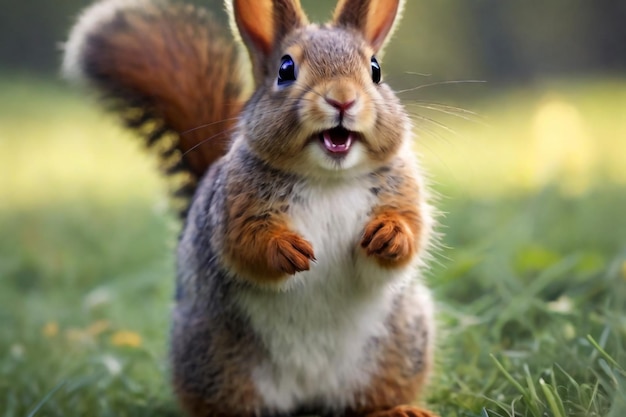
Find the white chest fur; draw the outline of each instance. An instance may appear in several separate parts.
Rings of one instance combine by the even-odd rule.
[[[286,282],[282,291],[255,291],[241,295],[241,306],[248,314],[255,330],[268,349],[269,359],[254,371],[255,382],[267,405],[278,410],[288,410],[298,404],[316,402],[341,407],[350,405],[352,394],[369,381],[369,377],[377,365],[363,359],[367,344],[374,337],[385,337],[384,322],[390,311],[394,294],[415,275],[410,267],[391,272],[380,268],[361,251],[359,243],[375,197],[369,190],[367,184],[352,183],[343,185],[307,187],[295,191],[303,201],[292,205],[290,216],[293,228],[312,244],[317,260],[308,271],[297,274]]]

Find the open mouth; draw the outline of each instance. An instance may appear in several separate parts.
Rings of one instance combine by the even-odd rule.
[[[321,132],[319,135],[320,140],[325,150],[334,156],[343,156],[347,154],[354,142],[358,137],[358,133],[347,130],[341,126]]]

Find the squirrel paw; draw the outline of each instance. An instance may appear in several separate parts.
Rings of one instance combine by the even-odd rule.
[[[418,407],[408,406],[399,406],[389,410],[375,412],[367,414],[363,417],[439,417],[432,412]]]
[[[311,244],[298,235],[290,232],[277,235],[270,240],[267,250],[267,258],[270,268],[278,272],[285,273],[291,275],[301,271],[309,270],[310,266],[310,261],[315,261],[314,253]]]
[[[412,232],[404,221],[396,214],[385,213],[376,217],[367,225],[360,245],[365,249],[368,256],[374,256],[382,266],[395,266],[400,265],[408,261],[414,252],[415,244],[415,239]]]

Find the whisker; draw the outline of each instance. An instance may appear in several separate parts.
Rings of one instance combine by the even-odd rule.
[[[224,123],[236,120],[239,118],[237,117],[231,117],[233,118],[229,118],[209,123],[203,124],[187,130],[178,133],[182,136],[186,134],[188,134],[194,131],[208,127],[217,124]]]
[[[470,83],[487,83],[483,80],[451,80],[449,81],[443,81],[426,84],[411,88],[403,90],[397,91],[396,94],[402,94],[408,92],[420,90],[425,88],[430,87],[441,85],[457,84]]]
[[[458,112],[470,114],[479,117],[484,118],[484,117],[477,113],[463,108],[446,104],[428,101],[418,100],[414,101],[417,103],[423,104],[430,105],[442,108],[458,111]]]
[[[178,133],[182,136],[188,134],[194,131],[218,124],[238,120],[240,117],[234,117],[200,125]],[[300,97],[286,97],[283,102],[294,102],[309,101],[311,100],[306,98]],[[299,87],[300,91],[307,92],[311,92],[320,97],[324,97],[313,89],[307,86],[303,87]],[[261,114],[266,115],[271,115],[285,112],[283,108],[279,108],[272,111],[265,111]],[[273,100],[270,98],[265,98],[258,101],[257,104],[263,104],[267,102],[271,102]]]
[[[184,157],[201,146],[209,142],[210,140],[227,133],[231,131],[237,130],[234,128],[229,128],[231,129],[226,129],[216,134],[202,140],[192,147],[186,151],[182,153],[183,158]]]
[[[437,163],[444,167],[448,171],[452,172],[450,167],[437,151],[432,148],[427,142],[423,141],[418,142],[419,149],[424,149],[420,150],[420,154],[429,154],[433,156]]]
[[[433,127],[428,125],[429,124],[421,123],[415,126],[415,128],[418,134],[423,134],[424,136],[428,136],[440,141],[450,144],[450,138],[442,134],[437,130],[438,126]]]
[[[462,112],[461,109],[450,107],[454,110],[448,110],[446,106],[439,106],[430,104],[410,103],[406,106],[418,107],[439,112],[472,122],[480,124],[484,126],[488,126],[488,124],[481,120],[481,116],[476,113],[469,111]],[[476,117],[470,117],[466,115],[459,113],[466,113],[470,115]]]
[[[416,75],[418,76],[429,77],[433,75],[429,73],[423,73],[408,71],[407,71],[403,73],[409,75]]]
[[[460,137],[459,133],[457,132],[453,129],[445,125],[444,124],[433,119],[416,113],[412,114],[412,116],[418,118],[423,121],[428,122],[454,135],[458,137]]]
[[[429,137],[433,138],[437,141],[441,141],[447,144],[451,144],[450,140],[446,137],[438,132],[434,129],[425,125],[421,125],[421,126],[416,128],[418,136],[423,137]],[[424,146],[432,151],[432,149],[428,148],[428,145],[425,145],[426,141],[419,141],[420,146]]]
[[[420,154],[427,154],[432,156],[433,160],[441,166],[448,171],[453,172],[448,164],[444,158],[440,154],[431,144],[428,140],[421,140],[416,137],[413,142],[418,148]],[[446,144],[450,145],[450,141],[442,135],[441,135],[433,129],[427,128],[423,130],[425,130],[425,136],[429,136],[433,137],[438,140],[443,140]],[[424,127],[422,125],[422,130]]]

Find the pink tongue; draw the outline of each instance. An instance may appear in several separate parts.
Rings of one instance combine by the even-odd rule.
[[[324,145],[326,149],[330,152],[335,153],[343,153],[347,152],[350,148],[352,143],[353,138],[351,133],[347,131],[340,131],[336,129],[331,130],[327,130],[322,133]]]

